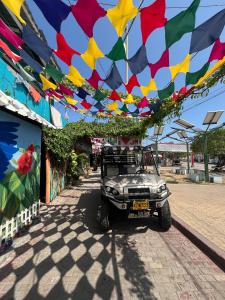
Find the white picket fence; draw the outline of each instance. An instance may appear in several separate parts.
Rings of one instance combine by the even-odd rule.
[[[2,241],[6,241],[13,237],[18,233],[20,229],[27,225],[31,224],[33,218],[39,214],[40,205],[40,201],[35,203],[27,209],[24,210],[13,218],[9,220],[7,220],[4,224],[0,225],[0,247],[2,243]]]

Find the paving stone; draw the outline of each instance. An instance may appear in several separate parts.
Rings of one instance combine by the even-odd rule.
[[[49,206],[43,206],[40,211],[41,217],[40,223],[31,227],[26,235],[16,240],[11,249],[0,257],[0,299],[24,299],[28,300],[45,299],[79,299],[83,300],[102,299],[106,300],[117,299],[159,300],[194,299],[225,299],[225,282],[224,273],[206,256],[174,227],[167,232],[161,232],[156,220],[131,222],[125,221],[114,224],[112,230],[104,234],[98,230],[95,213],[100,196],[99,189],[98,177],[93,175],[80,186],[63,192],[63,197],[59,197]],[[89,182],[87,191],[85,182]]]

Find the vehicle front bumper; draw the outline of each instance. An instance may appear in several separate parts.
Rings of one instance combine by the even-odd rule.
[[[116,207],[121,210],[125,210],[130,209],[131,206],[134,200],[131,200],[126,198],[118,200],[111,194],[109,194],[104,191],[102,191],[102,194],[109,199],[110,202]],[[168,190],[161,198],[145,199],[149,201],[149,204],[150,208],[159,208],[163,206],[164,204],[168,199],[168,198],[171,194]]]

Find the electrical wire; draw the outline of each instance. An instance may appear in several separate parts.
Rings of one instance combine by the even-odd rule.
[[[211,4],[207,5],[199,5],[198,7],[202,8],[215,7],[224,7],[225,5],[225,4]],[[185,9],[189,7],[190,6],[167,6],[166,9]],[[115,4],[109,3],[107,3],[99,2],[100,5],[110,6],[111,7],[115,6]]]
[[[216,97],[225,93],[225,89],[222,90],[222,91],[212,96],[207,99],[205,99],[200,102],[198,102],[198,103],[191,106],[190,107],[183,110],[182,113],[184,113],[193,109],[201,105],[202,104],[203,104],[215,98]]]

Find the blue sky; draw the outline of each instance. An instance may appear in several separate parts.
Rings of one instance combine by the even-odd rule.
[[[221,110],[225,110],[225,87],[219,84],[211,89],[208,97],[193,99],[188,99],[184,104],[184,111],[181,117],[187,120],[199,127],[201,127],[202,122],[207,111]],[[83,53],[87,47],[88,40],[71,13],[68,18],[62,25],[61,31],[72,48]],[[99,20],[94,27],[94,37],[99,47],[106,55],[111,49],[117,40],[117,35],[109,21],[106,17]],[[147,41],[148,58],[150,62],[154,62],[158,60],[165,49],[165,38],[164,27],[154,31]],[[225,0],[201,0],[200,6],[197,12],[196,19],[196,27],[214,15],[221,10],[225,8]],[[26,0],[39,26],[45,34],[50,47],[56,49],[56,32],[47,22],[40,11],[32,0]],[[182,39],[173,45],[170,49],[170,65],[176,64],[182,61],[187,54],[189,50],[191,34],[185,34]],[[138,16],[133,25],[129,34],[129,53],[128,57],[132,57],[141,45],[141,40],[140,21]],[[166,3],[167,8],[165,16],[169,19],[185,9],[179,7],[188,7],[192,2],[192,0],[167,0]],[[193,72],[201,68],[207,60],[212,47],[210,47],[198,53],[192,60],[190,70]],[[163,68],[156,74],[156,82],[159,89],[166,87],[170,81],[170,75],[167,69]],[[73,64],[86,79],[91,76],[91,69],[84,63],[80,57],[74,55]],[[97,65],[97,69],[104,79],[110,68],[110,60],[103,58],[98,61]],[[147,67],[138,77],[140,84],[144,85],[148,83],[150,79],[149,69]],[[175,81],[176,90],[183,86],[185,81],[185,74],[179,74]],[[118,2],[114,0],[98,0],[105,9],[107,9]],[[117,65],[122,76],[125,82],[125,62],[119,61]],[[73,111],[69,113],[70,121],[75,121],[83,117]],[[69,68],[62,62],[58,60],[60,66],[66,74]],[[167,121],[165,125],[165,133],[171,131],[170,127],[172,123]],[[142,6],[143,8],[154,2],[153,0],[145,0]],[[140,90],[136,87],[132,93],[141,96]],[[221,41],[225,43],[225,29],[221,36]],[[134,0],[134,5],[139,6],[141,0]],[[149,98],[156,96],[155,92],[150,92]],[[74,0],[70,1],[64,0],[65,3],[77,3]],[[209,100],[198,106],[194,106],[207,99]],[[221,117],[221,121],[225,121],[225,115]],[[91,121],[91,117],[86,117],[86,121]],[[217,6],[203,7],[208,5],[215,5]],[[92,104],[94,100],[88,99]],[[151,136],[152,129],[148,132]],[[120,90],[125,92],[124,87]],[[208,99],[215,96],[212,100]],[[108,88],[105,84],[103,87]],[[214,95],[223,93],[217,96]]]

